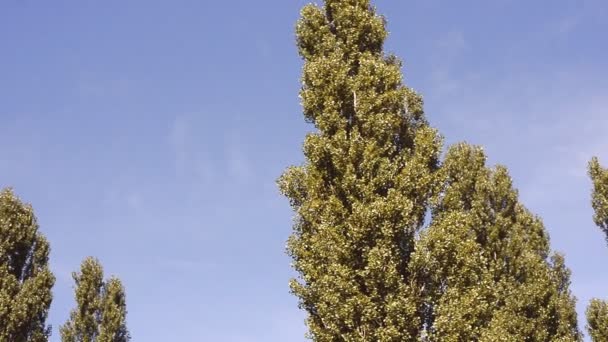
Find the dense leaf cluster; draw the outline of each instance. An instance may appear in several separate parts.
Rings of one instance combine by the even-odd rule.
[[[31,206],[23,203],[14,194],[10,188],[0,191],[0,342],[38,342],[47,341],[51,329],[45,324],[52,298],[52,290],[55,280],[48,266],[49,248],[48,241],[38,232],[38,225]]]
[[[76,284],[76,300],[77,306],[72,312],[69,320],[61,329],[62,342],[125,342],[130,339],[126,324],[126,302],[124,289],[119,279],[114,278],[104,281],[102,267],[98,260],[90,257],[82,261],[81,272],[72,274]]]
[[[598,159],[594,157],[589,164],[589,175],[593,183],[592,198],[592,206],[594,210],[594,220],[597,225],[606,235],[607,242],[608,240],[608,171],[600,165]],[[586,314],[588,323],[587,328],[591,337],[594,342],[608,342],[608,302],[598,299],[593,299],[587,309]]]
[[[306,119],[313,123],[318,131],[307,136],[304,145],[307,162],[304,166],[289,168],[279,181],[280,189],[290,200],[297,214],[293,235],[288,244],[296,268],[301,274],[301,281],[293,281],[291,287],[309,314],[308,323],[311,337],[318,341],[404,341],[416,337],[420,323],[418,290],[411,282],[408,266],[415,234],[423,223],[428,199],[432,192],[440,148],[440,139],[436,131],[428,126],[424,117],[421,97],[403,85],[399,62],[395,57],[383,55],[382,48],[386,33],[383,19],[374,12],[367,0],[349,1],[327,1],[325,8],[309,5],[304,8],[297,27],[299,52],[305,60],[301,97]]]
[[[449,149],[440,172],[443,187],[434,202],[430,226],[420,235],[411,265],[420,287],[424,289],[424,326],[422,334],[430,341],[576,341],[581,338],[578,331],[574,299],[569,290],[570,274],[560,254],[550,256],[548,236],[540,220],[518,202],[518,197],[506,169],[500,166],[493,169],[486,167],[484,154],[481,149],[464,144],[459,144]]]

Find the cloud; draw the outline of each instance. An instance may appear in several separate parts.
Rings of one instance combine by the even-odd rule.
[[[80,77],[75,85],[75,90],[78,95],[89,98],[93,98],[122,97],[131,94],[137,87],[132,80],[119,76],[113,77],[109,77],[106,75],[102,75],[86,71],[88,72],[81,72]]]
[[[127,209],[128,212],[132,214],[136,214],[144,209],[144,199],[140,191],[131,186],[131,189],[124,189],[116,185],[105,188],[101,201],[103,205],[113,210],[120,208]]]
[[[608,129],[608,97],[603,101],[595,102],[591,95],[573,99],[565,99],[548,108],[548,112],[552,113],[552,118],[547,117],[526,130],[519,138],[524,140],[522,145],[527,144],[532,152],[537,155],[537,161],[529,165],[529,175],[522,192],[530,199],[536,203],[550,204],[558,201],[570,201],[576,197],[573,192],[581,192],[586,204],[589,188],[587,173],[587,163],[592,156],[597,156],[604,160],[608,163],[608,137],[604,134]]]
[[[583,17],[582,14],[578,13],[573,15],[567,16],[558,21],[555,25],[555,29],[557,33],[561,34],[565,34],[570,32],[574,30],[580,23]]]
[[[272,56],[272,48],[268,40],[262,37],[258,37],[255,41],[255,48],[259,56],[265,60],[269,60]]]
[[[252,175],[252,169],[248,158],[244,151],[236,145],[232,145],[228,150],[227,157],[227,161],[229,172],[233,180],[235,180],[238,182],[245,182],[249,181]]]
[[[232,182],[233,181],[238,183],[247,182],[251,180],[253,176],[253,168],[247,152],[245,143],[241,141],[240,135],[238,131],[234,131],[228,135],[229,139],[225,150],[226,166]]]
[[[208,141],[200,139],[205,138],[212,139],[212,136],[192,118],[185,116],[177,116],[170,124],[168,128],[168,140],[173,153],[174,165],[174,170],[176,177],[187,180],[199,185],[212,183],[218,175],[216,171],[216,163],[212,162],[210,155],[217,147]]]
[[[466,48],[467,44],[463,32],[459,30],[454,30],[446,33],[441,37],[437,40],[435,44],[437,49],[443,52],[447,52],[451,54],[457,54]]]
[[[169,130],[169,141],[173,149],[174,157],[174,162],[175,172],[177,176],[182,176],[184,173],[187,166],[189,155],[189,142],[190,138],[189,123],[184,117],[176,117],[170,125]]]
[[[430,57],[433,68],[430,75],[430,80],[432,84],[434,92],[438,94],[442,94],[451,93],[459,89],[462,85],[461,80],[453,76],[452,69],[467,48],[467,45],[463,31],[456,30],[447,32],[438,38],[434,43],[433,53]]]
[[[131,192],[127,194],[126,195],[125,202],[131,211],[139,211],[143,208],[143,203],[142,198],[140,194],[135,192]]]
[[[605,0],[584,0],[580,1],[570,2],[567,14],[555,21],[550,23],[549,32],[558,35],[565,35],[591,23],[604,23],[606,15],[608,14],[608,6]]]
[[[180,258],[164,258],[162,259],[158,259],[156,263],[158,267],[164,269],[180,273],[190,273],[194,271],[198,272],[204,269],[208,272],[214,270],[220,266],[215,263],[209,261],[203,262],[196,260],[192,259]]]

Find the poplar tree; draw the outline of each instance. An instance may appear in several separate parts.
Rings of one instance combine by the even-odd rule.
[[[608,305],[605,301],[597,299],[592,299],[586,311],[587,322],[587,329],[593,342],[604,342],[608,341]]]
[[[84,260],[79,273],[72,273],[76,284],[76,307],[71,313],[70,318],[61,329],[61,336],[62,342],[125,342],[131,340],[126,325],[126,299],[124,289],[119,279],[114,278],[104,281],[103,276],[103,268],[97,259],[89,257]]]
[[[531,214],[518,200],[518,196],[506,169],[500,166],[492,169],[485,166],[486,157],[481,148],[460,144],[449,149],[440,172],[442,185],[440,193],[433,201],[431,225],[422,234],[411,263],[412,271],[424,289],[425,305],[421,315],[425,326],[421,336],[425,341],[578,341],[581,337],[578,330],[574,299],[569,290],[570,274],[560,254],[550,255],[548,236],[540,219]]]
[[[303,150],[306,158],[303,165],[289,168],[278,181],[282,193],[288,198],[296,213],[294,227],[287,247],[300,278],[291,281],[291,290],[300,299],[300,305],[307,313],[308,336],[316,341],[409,341],[416,337],[420,328],[418,311],[420,304],[419,290],[413,285],[408,266],[416,232],[423,224],[429,196],[432,191],[440,146],[440,136],[426,123],[421,97],[402,83],[401,64],[397,57],[383,53],[383,44],[387,34],[383,17],[379,16],[368,0],[327,0],[322,7],[311,5],[304,6],[296,29],[299,52],[304,61],[301,95],[304,117],[317,129],[305,137]]]
[[[588,172],[593,184],[592,197],[592,207],[594,210],[594,221],[599,228],[604,232],[608,242],[608,170],[602,167],[595,156],[589,163]],[[594,342],[604,342],[608,341],[608,302],[597,299],[593,299],[588,307],[586,311],[587,321],[587,329],[591,337]]]
[[[593,219],[597,226],[601,229],[608,240],[608,171],[601,166],[597,158],[593,157],[589,163],[588,172],[593,184],[592,197],[591,203],[594,211],[594,215]]]
[[[39,227],[32,208],[29,204],[25,204],[15,195],[11,189],[5,189],[0,192],[0,342],[47,342],[51,328],[45,324],[52,299],[52,289],[55,279],[49,268],[49,244],[45,238],[39,231]]]

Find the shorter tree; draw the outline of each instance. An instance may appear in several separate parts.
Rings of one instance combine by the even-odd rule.
[[[486,156],[480,148],[459,143],[448,151],[440,172],[442,187],[433,205],[430,226],[420,236],[410,265],[412,272],[419,281],[425,298],[421,313],[424,328],[422,334],[424,341],[576,341],[580,338],[575,309],[575,300],[569,291],[570,274],[561,255],[550,253],[548,235],[541,221],[521,204],[506,168],[500,166],[493,169],[486,167]]]
[[[47,341],[50,334],[50,328],[45,324],[52,298],[51,290],[55,280],[48,266],[49,244],[45,238],[38,230],[38,225],[32,207],[21,202],[10,189],[0,191],[0,341],[21,342],[42,342]]]
[[[592,200],[592,206],[594,210],[594,221],[599,228],[606,234],[606,238],[608,239],[608,171],[601,166],[597,158],[593,157],[589,163],[588,172],[593,183]]]
[[[597,158],[593,157],[589,164],[589,175],[593,183],[592,198],[592,206],[594,210],[594,221],[599,228],[605,233],[608,242],[608,170],[601,167]],[[587,309],[586,314],[588,323],[587,328],[593,341],[598,342],[603,342],[608,341],[608,303],[598,299],[593,299]]]
[[[61,329],[61,336],[62,342],[125,342],[130,340],[130,336],[126,326],[126,301],[124,288],[119,279],[113,277],[104,283],[103,276],[103,268],[97,259],[88,256],[82,263],[80,273],[72,273],[77,287],[75,291],[77,306],[71,313],[70,318]]]
[[[608,341],[608,304],[604,301],[597,299],[592,299],[587,309],[586,314],[588,323],[587,324],[587,329],[593,342],[601,342]]]

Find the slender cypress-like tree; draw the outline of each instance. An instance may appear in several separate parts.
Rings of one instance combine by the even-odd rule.
[[[592,200],[592,206],[594,210],[594,221],[599,228],[605,233],[608,242],[608,171],[601,166],[597,158],[593,157],[589,164],[589,175],[593,183]],[[608,302],[597,299],[593,299],[588,307],[586,312],[587,320],[587,329],[591,337],[594,342],[608,342]]]
[[[423,338],[428,341],[576,341],[580,339],[574,300],[569,289],[569,272],[564,263],[563,257],[557,254],[549,258],[549,240],[541,221],[520,204],[505,167],[490,169],[485,166],[486,157],[481,149],[460,143],[449,150],[440,172],[443,185],[440,194],[434,202],[430,227],[424,231],[416,247],[411,266],[424,290],[425,302],[422,318],[424,323]]]
[[[40,342],[47,341],[50,334],[50,328],[45,324],[52,299],[52,289],[55,279],[48,266],[49,245],[46,239],[38,230],[38,225],[32,207],[21,202],[10,189],[0,191],[0,342]]]
[[[288,243],[288,249],[300,278],[291,282],[291,288],[308,314],[309,337],[316,341],[408,341],[416,338],[420,327],[417,311],[420,305],[419,290],[412,286],[408,266],[416,232],[422,225],[433,184],[441,144],[437,132],[429,127],[424,117],[421,97],[402,83],[401,64],[396,57],[383,54],[383,43],[387,34],[384,19],[376,13],[369,0],[327,0],[323,7],[309,5],[303,8],[297,27],[297,43],[304,62],[301,95],[304,117],[316,127],[316,131],[307,135],[304,144],[305,164],[289,168],[278,181],[280,189],[289,199],[296,213],[293,233]]]
[[[594,221],[598,227],[602,230],[608,240],[608,171],[601,166],[597,158],[593,157],[589,163],[588,172],[593,184],[592,199],[592,207],[594,211]]]
[[[588,307],[586,312],[587,322],[587,329],[593,342],[604,342],[608,341],[608,303],[605,301],[597,299],[592,299]]]
[[[68,321],[61,329],[62,342],[125,342],[131,340],[126,325],[126,304],[124,288],[118,278],[110,278],[107,282],[103,280],[103,268],[97,259],[89,257],[83,261],[80,272],[72,274],[76,284],[76,302],[77,306],[72,312]]]

